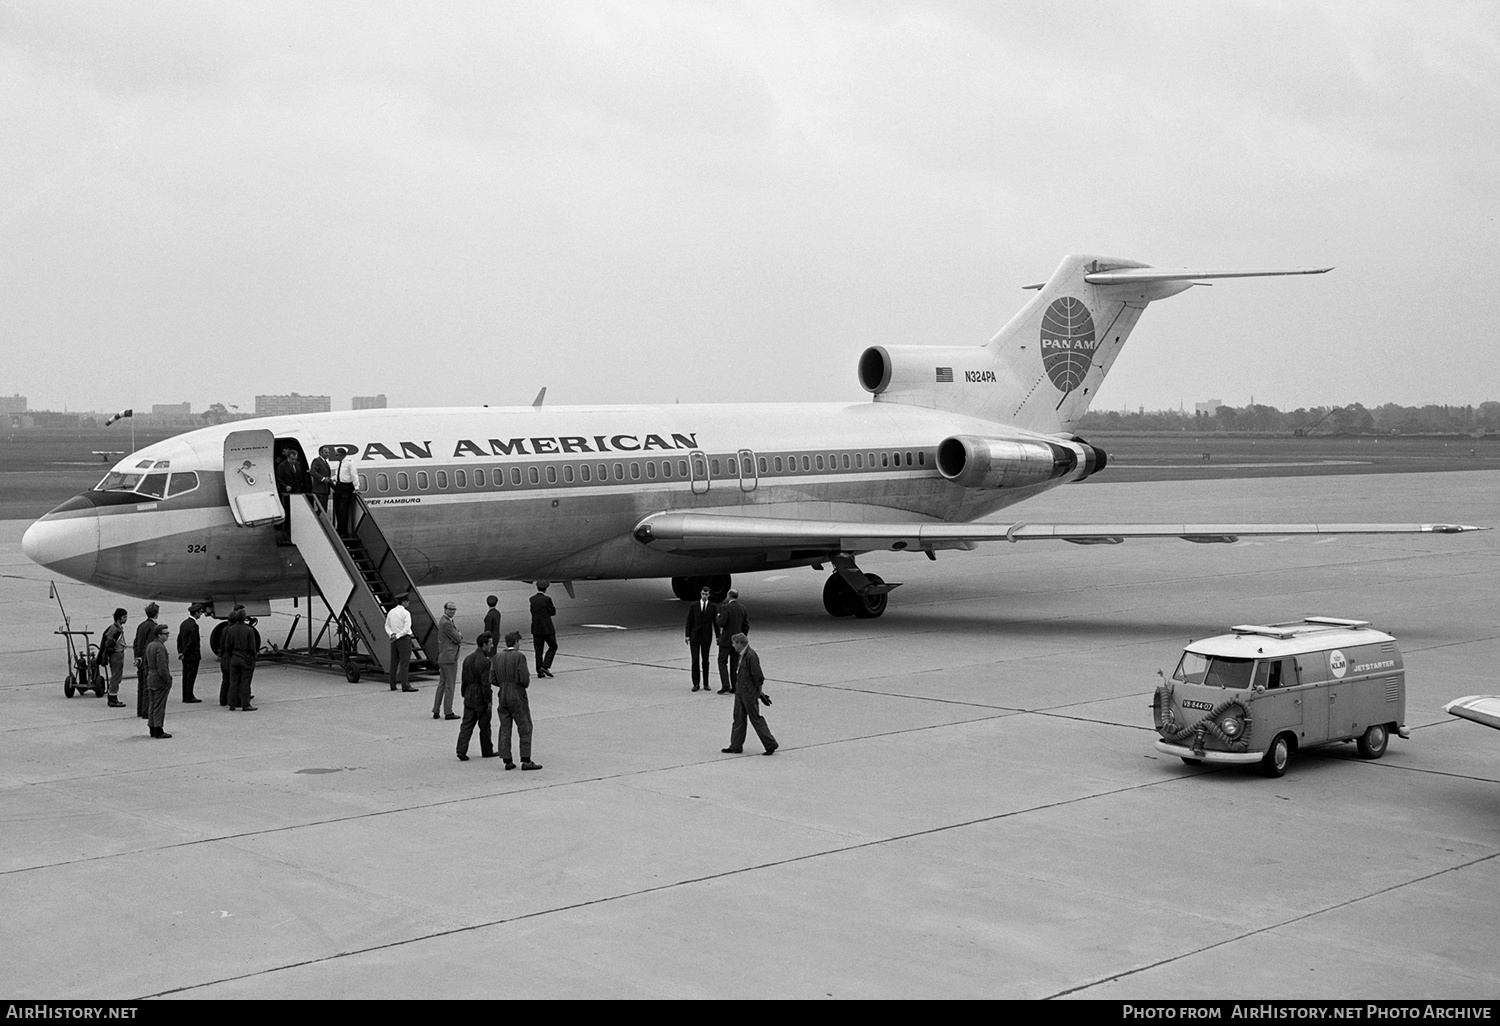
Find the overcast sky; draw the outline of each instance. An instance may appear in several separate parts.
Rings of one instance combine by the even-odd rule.
[[[35,408],[106,409],[171,402],[252,404],[255,393],[328,393],[339,410],[356,394],[387,393],[392,405],[527,404],[545,384],[549,403],[860,400],[855,361],[867,344],[983,344],[1070,251],[1122,256],[1166,267],[1337,266],[1328,276],[1227,282],[1152,304],[1099,393],[1095,408],[1171,408],[1215,397],[1231,404],[1473,403],[1500,398],[1500,6],[1491,2],[1224,3],[840,2],[207,3],[0,1],[0,394],[23,393]]]

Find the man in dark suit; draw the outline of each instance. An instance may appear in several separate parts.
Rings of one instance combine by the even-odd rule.
[[[693,693],[700,690],[700,663],[702,671],[702,690],[707,694],[711,689],[709,671],[710,651],[716,635],[716,620],[719,607],[710,600],[710,588],[705,584],[701,589],[699,601],[690,607],[686,618],[685,639],[690,649],[692,688]]]
[[[176,644],[178,653],[182,664],[182,699],[184,703],[197,703],[202,701],[194,696],[194,687],[201,660],[201,643],[198,619],[202,614],[203,608],[199,603],[190,604],[188,611],[189,615],[181,624]]]
[[[326,517],[330,510],[330,496],[333,484],[333,472],[328,460],[333,447],[326,445],[319,447],[318,454],[311,462],[308,475],[309,490],[316,498],[323,513]]]
[[[779,746],[758,709],[761,703],[770,704],[769,700],[762,697],[764,678],[757,653],[749,647],[745,634],[737,634],[732,637],[732,643],[740,656],[735,694],[735,706],[730,745],[721,751],[727,754],[740,754],[743,749],[747,721],[753,726],[764,748],[764,755],[773,755]]]
[[[290,511],[291,495],[306,492],[306,477],[301,467],[296,449],[289,448],[284,451],[284,458],[276,466],[274,474],[285,517],[279,529],[284,538],[290,539]]]
[[[546,592],[550,582],[538,581],[536,585],[538,592],[529,598],[532,618],[532,630],[536,656],[537,676],[549,678],[554,676],[550,670],[557,648],[556,635],[552,620],[556,613],[554,604]],[[544,644],[547,649],[544,656]]]
[[[512,759],[511,729],[514,722],[519,739],[519,752],[522,770],[540,770],[541,765],[531,761],[533,727],[527,692],[530,680],[525,657],[518,650],[521,633],[513,630],[505,638],[506,648],[494,657],[491,668],[493,685],[497,688],[499,751],[506,770],[515,769],[515,763]]]
[[[739,656],[732,644],[732,638],[737,634],[748,634],[750,623],[747,611],[739,602],[737,590],[730,589],[726,602],[719,605],[716,620],[718,643],[717,663],[721,684],[720,694],[732,693],[738,672]]]
[[[150,602],[144,609],[146,619],[138,625],[132,647],[138,678],[137,703],[137,714],[139,718],[148,718],[148,698],[146,650],[149,643],[155,639],[158,624],[156,618],[159,613],[159,606],[154,602]]]
[[[243,609],[238,607],[232,612],[221,642],[221,650],[228,654],[230,677],[228,708],[232,711],[257,711],[256,707],[250,705],[251,694],[250,690],[258,651],[258,634],[248,622]]]
[[[457,745],[457,756],[460,761],[468,761],[467,751],[476,723],[480,732],[479,739],[482,758],[493,758],[496,754],[491,733],[492,685],[491,661],[494,653],[494,641],[488,632],[480,634],[477,640],[477,650],[464,661],[461,672],[461,687],[464,709]]]

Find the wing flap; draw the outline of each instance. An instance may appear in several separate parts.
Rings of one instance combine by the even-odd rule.
[[[1059,540],[1082,544],[1116,544],[1128,538],[1176,538],[1199,543],[1228,543],[1247,536],[1454,533],[1486,529],[1467,525],[1447,524],[1371,524],[1349,523],[1309,524],[1130,524],[1108,523],[1071,524],[910,522],[906,523],[866,523],[754,517],[701,513],[662,513],[645,517],[632,532],[637,541],[649,547],[682,554],[705,554],[790,549],[820,552],[914,551],[960,547],[983,541]]]

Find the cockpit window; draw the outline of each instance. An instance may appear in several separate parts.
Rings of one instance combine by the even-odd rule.
[[[147,498],[159,499],[189,492],[199,486],[198,475],[193,472],[179,472],[171,474],[164,470],[159,472],[144,473],[111,471],[95,486],[95,491],[120,493],[132,493]],[[166,461],[159,461],[159,466]]]
[[[198,477],[195,472],[176,472],[171,475],[170,483],[167,494],[170,498],[196,489],[199,484]]]
[[[1254,660],[1228,657],[1207,657],[1193,652],[1185,652],[1174,674],[1173,679],[1196,684],[1241,690],[1249,688]]]

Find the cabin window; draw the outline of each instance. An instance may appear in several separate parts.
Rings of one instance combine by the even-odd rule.
[[[779,456],[774,458],[774,468],[778,473],[783,469],[783,459]]]
[[[546,471],[546,479],[549,484],[553,484],[557,483],[557,470],[555,465],[548,464],[545,469]]]
[[[613,465],[614,480],[620,481],[625,479],[624,478],[623,464],[618,462]]]
[[[639,462],[632,461],[630,465],[630,476],[632,480],[638,480],[641,475],[641,470]]]
[[[199,483],[196,473],[192,472],[179,472],[171,475],[167,496],[175,496],[189,492],[197,488]]]
[[[925,465],[925,451],[918,451],[917,455],[918,465]]]
[[[758,457],[758,464],[760,474],[766,474],[768,467],[766,457]]]
[[[820,471],[824,469],[824,458],[820,453],[816,458],[815,463],[816,469]]]
[[[864,465],[864,458],[862,453],[856,453],[854,458],[856,468],[862,469]]]
[[[486,479],[485,472],[481,469],[476,469],[473,473],[473,487],[477,489],[485,487]]]
[[[461,488],[467,487],[468,483],[466,471],[461,469],[454,472],[456,487]]]
[[[842,468],[848,471],[851,467],[851,462],[849,454],[846,453],[842,455]]]
[[[410,480],[409,475],[405,472],[398,472],[397,477],[397,489],[403,492],[408,491],[410,487]]]
[[[424,491],[428,489],[429,485],[429,478],[427,472],[423,471],[419,471],[416,476],[418,488]]]
[[[535,466],[528,467],[528,476],[530,483],[534,485],[540,483],[539,469]]]
[[[387,474],[382,472],[377,475],[377,486],[379,491],[384,492],[389,491],[389,479]]]
[[[805,455],[801,457],[802,469],[805,473],[812,469],[811,457]]]
[[[490,471],[492,483],[496,487],[503,487],[505,480],[504,471],[497,468]]]
[[[512,467],[510,473],[511,484],[514,486],[519,486],[522,482],[522,478],[520,468]]]
[[[448,474],[446,471],[436,471],[436,478],[437,488],[440,490],[445,490],[449,487]]]
[[[905,454],[905,464],[909,467],[913,465],[913,456],[912,452],[908,451]]]
[[[362,493],[369,490],[369,482],[364,473],[358,473],[357,476],[358,480],[357,485],[357,490]]]
[[[717,477],[720,473],[720,463],[718,459],[711,459],[711,474]]]
[[[656,472],[656,465],[655,461],[647,461],[645,465],[647,479],[655,479],[657,475]]]
[[[570,464],[563,467],[563,479],[565,483],[572,483],[574,480],[574,467]]]
[[[608,469],[608,465],[602,463],[597,465],[596,469],[597,475],[597,479],[601,482],[605,482],[609,480]]]
[[[739,474],[737,460],[732,458],[726,461],[727,474],[730,476],[736,476]]]
[[[580,464],[579,471],[581,481],[586,483],[591,480],[591,468],[586,464]]]

